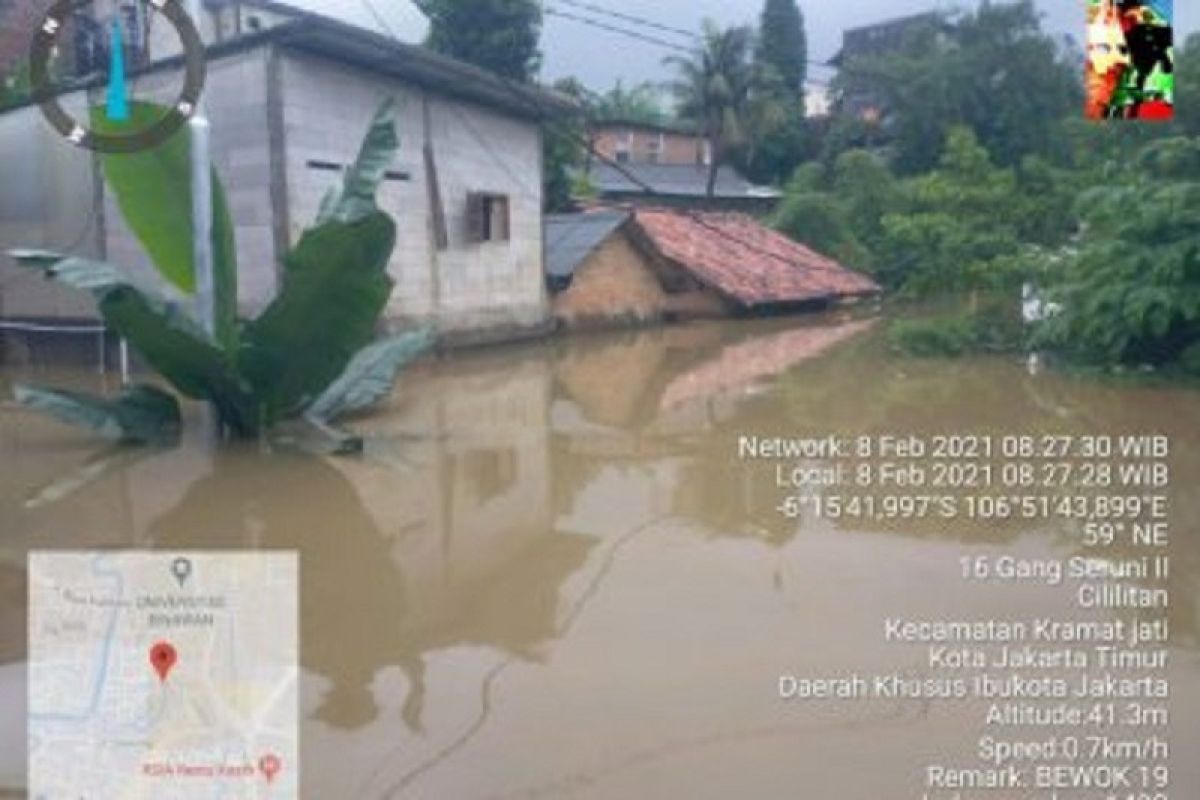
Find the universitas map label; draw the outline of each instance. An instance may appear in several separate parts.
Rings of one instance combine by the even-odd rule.
[[[293,552],[38,552],[29,557],[29,797],[34,798],[146,798],[188,800],[195,798],[299,798],[298,732],[298,560]]]

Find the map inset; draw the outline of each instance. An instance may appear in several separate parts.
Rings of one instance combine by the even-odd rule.
[[[298,561],[295,553],[157,552],[42,552],[29,555],[29,796],[35,800],[148,798],[171,800],[298,797]]]

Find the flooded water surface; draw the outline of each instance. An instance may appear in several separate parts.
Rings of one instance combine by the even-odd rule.
[[[780,699],[779,675],[928,671],[927,647],[884,642],[882,621],[890,616],[1004,618],[1064,613],[1070,600],[1063,588],[963,583],[956,566],[965,554],[1062,555],[1076,546],[1061,525],[1006,523],[863,524],[781,515],[772,468],[738,460],[738,437],[977,432],[1164,433],[1172,437],[1171,708],[1171,799],[1200,798],[1200,762],[1188,756],[1200,725],[1200,395],[1194,389],[1104,383],[1031,369],[1017,360],[915,361],[889,355],[879,326],[847,318],[689,325],[648,332],[595,335],[457,355],[414,368],[383,411],[351,423],[370,436],[365,458],[328,458],[282,447],[211,446],[192,433],[180,448],[112,451],[88,437],[9,406],[0,413],[0,785],[19,793],[24,759],[25,559],[29,550],[63,548],[294,549],[301,558],[302,786],[310,798],[922,798],[924,765],[941,760],[970,763],[982,730],[979,704],[893,700],[822,704]],[[85,369],[72,372],[8,365],[0,384],[26,379],[98,388],[106,380]]]

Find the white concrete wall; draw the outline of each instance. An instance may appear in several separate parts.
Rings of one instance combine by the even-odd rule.
[[[214,167],[226,192],[238,244],[239,276],[239,306],[246,315],[260,310],[274,294],[276,287],[276,255],[273,241],[266,98],[266,50],[261,48],[210,61],[204,98],[212,132],[212,154]],[[150,280],[156,275],[138,240],[127,227],[112,194],[106,190],[104,207],[108,259]],[[180,83],[177,72],[160,72],[141,77],[137,95],[165,103],[172,101]]]
[[[30,271],[19,267],[6,255],[10,249],[37,248],[92,257],[99,255],[100,219],[93,211],[96,185],[92,155],[68,144],[52,130],[37,107],[28,107],[0,115],[0,150],[4,158],[0,183],[0,318],[24,318],[95,319],[95,313],[88,297],[52,284]],[[84,114],[85,103],[81,95],[63,99],[63,106],[72,114]]]
[[[399,99],[401,148],[394,170],[408,174],[408,181],[388,181],[380,195],[381,207],[395,217],[399,226],[397,247],[389,269],[397,282],[388,315],[394,324],[436,321],[440,330],[451,335],[533,328],[544,324],[549,315],[543,275],[542,238],[541,141],[537,124],[436,94],[427,94],[417,87],[312,56],[288,54],[283,61],[284,112],[291,239],[295,241],[303,227],[311,223],[324,193],[338,179],[335,173],[310,169],[309,161],[349,164],[375,111],[388,96]],[[467,197],[469,192],[495,192],[510,197],[511,240],[472,244],[467,231]],[[435,245],[423,150],[426,140],[423,104],[427,103],[441,195],[449,236],[449,247],[439,251]]]

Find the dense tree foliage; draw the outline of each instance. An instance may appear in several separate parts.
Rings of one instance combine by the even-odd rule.
[[[1013,260],[1020,247],[1017,213],[1017,189],[1014,171],[995,167],[988,152],[969,129],[957,128],[951,131],[937,169],[909,181],[905,186],[900,209],[884,215],[881,221],[882,233],[879,240],[877,274],[888,285],[923,294],[974,289],[1003,283],[1011,273]]]
[[[1176,114],[1181,128],[1190,135],[1200,135],[1200,34],[1192,34],[1177,54],[1176,81]]]
[[[949,131],[956,126],[969,126],[1000,165],[1013,165],[1029,154],[1049,155],[1055,144],[1055,125],[1066,113],[1077,112],[1082,101],[1079,71],[1053,39],[1043,32],[1032,0],[1009,3],[983,3],[976,12],[945,19],[922,30],[914,30],[907,45],[897,53],[855,59],[845,65],[837,81],[843,91],[869,92],[880,95],[887,110],[880,133],[895,147],[895,164],[900,171],[912,173],[934,168]]]
[[[543,156],[543,198],[544,210],[551,213],[567,212],[575,209],[574,197],[576,188],[571,170],[584,165],[587,138],[586,119],[580,116],[559,116],[544,120],[542,128]],[[583,109],[587,108],[588,92],[579,81],[573,78],[565,78],[555,83],[553,88],[561,94],[571,98]]]
[[[1136,366],[1180,365],[1200,375],[1200,139],[1170,138],[1147,145],[1119,178],[1081,194],[1077,208],[1086,225],[1079,246],[1067,252],[1051,276],[1050,295],[1060,308],[1041,325],[1036,341],[1090,363]]]
[[[735,162],[745,176],[757,183],[769,185],[783,184],[792,172],[806,159],[815,154],[817,144],[804,116],[803,107],[796,105],[779,103],[769,97],[761,100],[757,106],[762,123],[752,126],[751,135],[735,154]]]
[[[862,269],[870,263],[870,254],[854,234],[846,208],[826,193],[800,190],[793,186],[788,194],[787,201],[781,206],[774,219],[775,226],[792,238],[835,258],[844,263]]]
[[[801,169],[789,185],[774,224],[788,234],[837,255],[854,254],[851,264],[868,270],[886,286],[913,296],[1011,286],[1022,274],[1020,254],[1025,246],[1060,246],[1075,228],[1074,218],[1061,210],[1070,206],[1072,188],[1063,171],[1031,156],[1015,167],[999,167],[969,128],[952,128],[935,169],[914,177],[896,177],[878,153],[854,149],[841,154],[830,168],[811,166]],[[829,220],[828,230],[818,234],[813,230],[821,225],[806,216]]]
[[[1033,346],[1102,366],[1181,367],[1200,374],[1200,110],[1200,36],[1194,36],[1176,53],[1177,120],[1170,124],[1100,124],[1083,121],[1079,56],[1045,35],[1030,1],[991,3],[912,32],[906,47],[890,55],[858,59],[846,65],[837,81],[843,91],[872,92],[883,99],[883,117],[836,116],[824,135],[820,159],[800,167],[786,185],[784,199],[773,221],[781,230],[871,273],[902,297],[934,298],[952,313],[894,324],[892,341],[907,351],[928,354]],[[1046,318],[1022,325],[1023,300],[1039,299]]]
[[[523,81],[531,79],[539,70],[541,57],[539,42],[542,20],[541,5],[535,0],[420,0],[419,6],[429,19],[431,25],[427,45],[433,50],[483,68],[510,79]]]
[[[774,226],[788,235],[859,269],[872,271],[875,264],[873,252],[881,237],[883,216],[899,206],[897,181],[879,155],[863,150],[851,150],[842,154],[830,171],[815,162],[799,168],[785,188],[784,199],[773,219]]]

